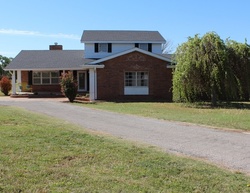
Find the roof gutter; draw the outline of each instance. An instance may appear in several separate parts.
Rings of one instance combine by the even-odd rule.
[[[3,69],[6,71],[19,71],[17,70],[26,71],[51,71],[66,70],[81,70],[85,69],[100,68],[104,68],[104,65],[103,64],[99,65],[91,65],[85,64],[87,65],[81,65],[80,67],[76,68],[30,68],[14,69]]]
[[[92,64],[86,64],[81,66],[85,69],[92,69],[103,68],[106,66],[103,64],[94,65]]]

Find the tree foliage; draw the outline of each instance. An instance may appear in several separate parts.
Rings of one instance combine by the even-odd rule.
[[[241,43],[231,40],[226,40],[227,50],[228,48],[229,62],[232,69],[235,77],[237,81],[237,99],[244,100],[249,100],[250,96],[250,46],[246,43],[248,42],[242,43]]]
[[[75,100],[77,93],[77,84],[75,80],[74,81],[73,73],[71,72],[67,72],[69,73],[62,73],[61,81],[60,85],[61,83],[61,89],[62,91],[69,100],[71,102],[73,102]]]
[[[3,69],[11,62],[12,58],[10,58],[0,55],[0,77],[6,75],[8,75],[8,72],[4,71]]]
[[[210,100],[213,105],[216,105],[218,100],[234,100],[244,96],[244,99],[249,99],[250,88],[249,65],[249,46],[246,44],[240,44],[233,41],[228,41],[225,43],[215,32],[210,32],[201,37],[197,35],[188,38],[188,41],[178,47],[175,53],[175,62],[177,63],[173,78],[173,99],[176,101],[185,101],[192,102],[204,100]],[[241,73],[243,69],[245,73]]]

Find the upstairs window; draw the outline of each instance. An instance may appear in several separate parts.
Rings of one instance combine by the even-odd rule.
[[[95,43],[95,53],[102,52],[111,53],[112,51],[112,44],[110,43]]]
[[[135,43],[135,47],[139,48],[143,50],[145,50],[151,52],[152,52],[152,44],[150,43]]]
[[[142,44],[139,44],[139,48],[144,50],[148,50],[148,44],[144,43],[140,43]]]
[[[98,46],[98,51],[101,52],[108,52],[108,44],[106,43],[99,43]]]

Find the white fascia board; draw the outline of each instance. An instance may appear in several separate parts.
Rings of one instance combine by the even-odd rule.
[[[93,65],[90,64],[85,64],[87,65],[83,65],[81,66],[85,69],[92,69],[99,68],[103,68],[106,66],[102,64],[96,65],[91,64]]]
[[[32,68],[16,69],[3,69],[6,71],[18,71],[16,70],[25,71],[51,71],[66,70],[79,70],[93,68],[104,68],[104,65],[102,64],[95,65],[91,64],[87,63],[89,64],[82,65],[77,68]]]
[[[159,54],[155,54],[151,52],[150,52],[137,48],[133,48],[113,55],[103,58],[90,62],[89,64],[95,64],[108,60],[124,55],[132,52],[137,51],[144,54],[160,59],[168,62],[171,62],[171,60],[162,56],[158,55]]]
[[[33,68],[19,69],[3,69],[6,71],[18,71],[16,70],[25,71],[52,71],[67,70],[82,70],[82,68],[80,67],[78,68],[62,68],[58,69],[57,67],[57,69],[51,68]]]

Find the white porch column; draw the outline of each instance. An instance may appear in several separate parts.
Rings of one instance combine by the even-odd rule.
[[[89,69],[89,97],[91,101],[94,101],[97,97],[97,85],[96,81],[97,83],[96,78],[96,69]]]
[[[13,69],[12,76],[12,94],[15,95],[16,93],[16,74],[15,76],[16,71],[14,70]]]
[[[21,83],[21,70],[17,70],[17,79],[18,91],[21,92],[21,90],[20,86],[22,86]]]

